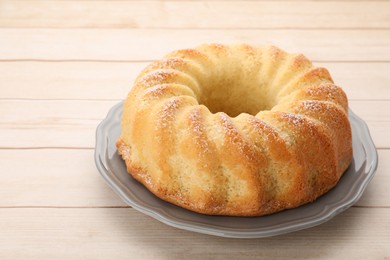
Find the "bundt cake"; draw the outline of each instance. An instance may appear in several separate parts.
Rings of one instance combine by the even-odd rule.
[[[146,67],[137,78],[124,104],[122,120],[122,132],[117,144],[118,152],[125,161],[128,172],[159,198],[195,212],[213,215],[244,216],[260,216],[299,206],[314,200],[334,187],[352,160],[351,130],[348,118],[348,103],[346,95],[341,88],[333,84],[332,78],[325,68],[314,67],[306,57],[300,54],[289,54],[276,47],[255,47],[244,44],[229,45],[205,44],[192,49],[177,50]]]

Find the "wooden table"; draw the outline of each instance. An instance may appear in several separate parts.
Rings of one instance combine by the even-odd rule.
[[[390,255],[390,26],[390,1],[124,1],[10,1],[0,0],[0,163],[0,259],[101,259],[232,258],[300,258],[389,259]],[[290,52],[301,52],[313,60],[316,65],[328,67],[336,82],[344,88],[348,95],[351,109],[366,121],[378,150],[380,163],[375,177],[357,204],[325,224],[309,229],[275,237],[259,239],[228,239],[189,232],[167,226],[125,205],[103,181],[94,164],[95,129],[111,107],[126,96],[136,75],[149,62],[174,49],[192,47],[204,42],[274,44]]]

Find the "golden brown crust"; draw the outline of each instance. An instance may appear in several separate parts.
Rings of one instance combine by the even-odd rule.
[[[348,107],[347,97],[340,87],[335,86],[327,69],[313,67],[310,61],[302,55],[289,54],[276,47],[255,47],[247,45],[223,45],[209,44],[193,49],[178,50],[151,64],[141,72],[125,102],[122,121],[123,132],[117,143],[118,152],[124,160],[130,174],[158,197],[181,207],[204,214],[240,216],[255,216],[269,214],[311,202],[335,186],[352,159],[352,145],[351,130],[347,115]]]

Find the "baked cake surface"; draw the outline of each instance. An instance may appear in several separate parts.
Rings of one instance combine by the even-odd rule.
[[[264,215],[299,206],[314,200],[334,187],[352,160],[352,145],[351,130],[348,118],[348,100],[342,89],[334,84],[328,71],[324,68],[314,67],[308,59],[300,54],[289,54],[274,46],[255,47],[244,44],[229,45],[205,44],[195,48],[175,51],[146,67],[137,78],[124,104],[121,135],[117,143],[118,152],[125,161],[128,172],[154,194],[164,200],[193,211],[210,215],[255,216]]]

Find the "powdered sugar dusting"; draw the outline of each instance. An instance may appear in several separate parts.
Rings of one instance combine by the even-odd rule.
[[[321,99],[328,100],[334,100],[336,99],[336,95],[338,91],[338,87],[332,84],[329,84],[325,85],[320,85],[317,87],[313,88],[309,88],[305,91],[312,97],[320,97]]]
[[[193,131],[196,143],[200,146],[201,150],[200,152],[200,156],[209,152],[209,145],[206,138],[204,131],[204,130],[201,125],[202,123],[201,119],[201,115],[199,109],[195,108],[190,112],[189,117],[192,127],[192,131]]]
[[[171,122],[174,120],[174,115],[176,111],[179,107],[181,103],[180,99],[178,97],[174,97],[166,103],[163,107],[159,112],[159,114],[155,127],[156,131],[164,131],[164,135],[166,133],[172,133],[172,126]],[[157,139],[160,143],[161,141],[161,134],[157,135]]]
[[[168,85],[159,85],[149,88],[145,91],[145,95],[152,99],[156,99],[160,97],[161,96],[166,93],[166,90]]]
[[[262,141],[267,143],[268,141],[273,142],[273,141],[278,139],[279,137],[276,130],[272,128],[272,127],[268,125],[263,121],[255,117],[250,117],[250,123],[254,125],[254,129],[262,134],[260,135],[263,140]]]
[[[306,119],[302,116],[296,114],[288,113],[283,113],[281,116],[282,119],[286,119],[286,120],[291,127],[292,124],[292,130],[297,133],[300,128],[304,128],[308,130],[308,133],[312,135],[314,134],[313,131],[314,123],[310,120]]]
[[[340,120],[339,117],[342,117],[346,115],[344,109],[343,111],[342,107],[332,102],[326,101],[319,101],[307,100],[309,101],[304,101],[301,106],[302,109],[304,114],[307,115],[320,123],[334,122],[338,122]]]
[[[297,115],[290,113],[283,113],[282,115],[281,113],[281,118],[286,119],[289,124],[293,124],[295,128],[301,127],[304,123],[305,120],[301,117]]]
[[[255,161],[256,157],[254,152],[244,140],[232,123],[230,118],[224,113],[220,113],[221,123],[222,121],[223,130],[225,134],[225,140],[228,140],[229,143],[234,145],[239,151],[239,155],[243,156],[249,161]]]
[[[171,70],[156,70],[146,75],[139,80],[138,83],[146,87],[151,87],[160,84],[164,83],[168,83],[170,79],[171,79],[177,74],[175,71]]]
[[[316,111],[318,111],[321,107],[318,102],[314,101],[304,101],[303,104],[303,108],[307,110]]]
[[[233,128],[232,123],[231,125],[230,120],[228,116],[224,113],[220,113],[220,117],[222,122],[224,132],[228,135],[231,136],[236,132],[232,130]]]
[[[161,68],[176,68],[185,64],[186,64],[186,61],[184,59],[176,57],[172,57],[174,58],[165,59],[161,61],[161,65],[160,63]]]

